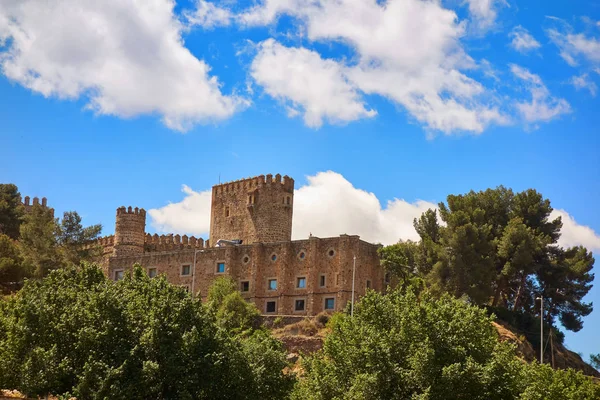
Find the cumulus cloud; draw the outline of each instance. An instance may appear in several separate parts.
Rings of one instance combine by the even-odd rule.
[[[591,228],[587,226],[578,224],[572,216],[563,209],[555,209],[549,218],[554,219],[560,216],[563,224],[561,231],[561,236],[559,240],[559,245],[566,247],[578,246],[579,245],[586,247],[589,251],[600,252],[600,235]]]
[[[543,122],[547,122],[571,111],[570,105],[566,100],[552,96],[540,77],[526,69],[517,65],[513,64],[510,67],[513,74],[518,78],[524,82],[526,89],[531,93],[531,101],[516,102],[516,106],[521,115],[527,123]]]
[[[597,86],[594,82],[589,79],[588,74],[584,74],[572,77],[569,82],[578,90],[588,90],[592,96],[595,96],[597,91]]]
[[[196,124],[225,119],[247,105],[247,101],[237,96],[223,94],[217,78],[209,74],[211,68],[203,61],[198,59],[183,45],[181,34],[183,27],[173,13],[174,2],[169,0],[138,1],[128,0],[67,0],[57,1],[35,0],[2,0],[0,4],[0,42],[7,47],[0,52],[0,69],[6,77],[43,96],[64,99],[86,98],[88,108],[98,114],[113,115],[126,118],[146,114],[159,114],[166,127],[184,132]]]
[[[306,125],[312,127],[321,127],[324,118],[334,123],[346,122],[376,115],[375,111],[366,109],[357,91],[346,79],[343,66],[332,60],[325,60],[317,53],[304,48],[286,48],[271,38],[259,44],[259,52],[251,64],[251,74],[255,81],[264,88],[269,95],[286,103],[291,103],[288,107],[288,112],[292,115],[303,113]]]
[[[509,37],[512,38],[510,45],[513,49],[519,52],[524,53],[540,48],[541,44],[524,28],[520,26],[517,26],[509,33]]]
[[[342,234],[358,234],[365,240],[387,244],[395,243],[400,239],[418,240],[418,236],[413,227],[413,219],[418,217],[429,208],[436,209],[436,205],[430,202],[420,200],[413,203],[400,199],[389,200],[383,208],[375,194],[356,188],[340,174],[328,170],[308,177],[308,183],[295,191],[294,200],[293,239],[305,239],[311,234],[322,237],[335,236]],[[182,190],[184,194],[183,201],[176,203],[172,203],[160,208],[149,210],[152,225],[158,232],[174,232],[206,236],[209,232],[211,197],[211,190],[197,192],[184,185]]]
[[[406,108],[415,119],[430,129],[450,134],[459,131],[479,133],[491,124],[505,124],[509,119],[495,106],[493,97],[480,83],[461,72],[476,67],[476,63],[465,52],[460,42],[465,33],[465,25],[459,21],[454,11],[443,8],[440,2],[413,0],[390,0],[383,4],[375,0],[263,0],[253,7],[239,13],[235,19],[244,26],[268,25],[276,22],[280,15],[289,15],[296,19],[310,42],[343,43],[356,53],[351,63],[338,62],[339,67],[329,69],[337,74],[335,81],[350,81],[361,93],[381,95]],[[305,106],[320,108],[311,95]],[[282,51],[271,56],[283,59],[289,55]],[[297,94],[280,92],[288,98]]]

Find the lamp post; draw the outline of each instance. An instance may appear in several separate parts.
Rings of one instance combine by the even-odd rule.
[[[196,256],[198,252],[202,253],[205,251],[203,250],[195,250],[194,253],[194,257],[192,271],[192,279],[191,292],[192,300],[195,296],[195,291],[194,293],[195,283],[195,278],[196,260]]]
[[[353,259],[353,266],[352,285],[352,289],[351,308],[351,316],[353,316],[354,304],[355,283],[355,277],[356,261],[356,257],[354,254]]]
[[[539,296],[540,302],[540,350],[540,364],[543,364],[543,297]]]

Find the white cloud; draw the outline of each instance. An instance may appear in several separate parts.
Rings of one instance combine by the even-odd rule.
[[[207,29],[219,26],[229,26],[234,16],[230,10],[215,5],[214,3],[203,0],[196,0],[196,6],[193,12],[185,12],[185,17],[190,25],[199,25]]]
[[[510,67],[513,74],[518,78],[525,82],[526,87],[531,95],[531,101],[517,102],[516,106],[522,117],[529,123],[540,122],[538,121],[547,122],[571,111],[571,107],[567,101],[561,98],[553,97],[539,76],[520,66],[513,64]]]
[[[563,224],[561,231],[561,236],[558,242],[561,246],[568,247],[576,246],[580,245],[586,247],[589,251],[600,252],[600,235],[591,228],[590,227],[578,224],[572,216],[564,210],[560,209],[554,209],[549,218],[554,219],[560,216]]]
[[[401,239],[417,240],[418,236],[413,227],[413,219],[418,217],[429,208],[438,208],[435,204],[424,201],[409,202],[399,199],[390,200],[383,209],[376,195],[356,188],[340,174],[328,171],[308,177],[308,184],[296,190],[294,198],[293,239],[305,239],[311,234],[321,237],[336,236],[344,233],[360,235],[363,240],[388,244],[394,243]],[[183,200],[148,212],[152,219],[151,224],[160,232],[174,232],[207,236],[209,230],[210,218],[211,190],[196,192],[184,185],[183,190],[185,196]]]
[[[147,212],[151,218],[151,225],[159,232],[179,232],[183,234],[194,234],[198,235],[207,234],[210,229],[210,210],[211,206],[212,190],[196,192],[186,185],[182,185],[182,192],[186,195],[182,201],[175,203],[171,203],[165,206],[155,209],[151,209]]]
[[[198,124],[227,118],[247,105],[247,101],[235,95],[223,95],[217,78],[209,75],[210,68],[205,62],[194,57],[183,44],[181,34],[183,27],[173,13],[174,2],[170,0],[135,1],[131,0],[67,0],[57,1],[35,0],[2,0],[0,4],[0,40],[9,46],[0,56],[0,69],[8,78],[44,96],[65,99],[86,98],[88,108],[97,113],[127,118],[144,114],[158,114],[168,128],[185,131]]]
[[[572,33],[572,27],[565,23],[567,28],[562,30],[554,29],[547,30],[548,37],[559,47],[561,57],[571,66],[577,66],[583,59],[595,65],[600,65],[600,39],[595,37],[589,37],[581,33]]]
[[[524,53],[537,49],[541,47],[540,43],[524,28],[520,26],[516,26],[509,34],[512,39],[510,45],[512,48],[519,52]]]
[[[502,114],[494,104],[493,96],[479,83],[460,71],[476,67],[475,62],[466,54],[459,41],[465,33],[465,24],[458,21],[457,16],[453,11],[443,8],[439,2],[415,0],[390,0],[383,4],[374,0],[265,0],[237,16],[238,23],[248,26],[273,24],[280,15],[285,14],[296,17],[310,42],[340,42],[347,45],[356,52],[355,60],[339,70],[338,80],[347,78],[363,93],[381,95],[405,107],[414,118],[430,129],[448,134],[459,131],[480,133],[492,123],[505,124],[509,119]]]
[[[592,96],[595,96],[597,91],[597,86],[594,82],[589,79],[588,74],[583,74],[581,75],[572,77],[569,82],[578,90],[584,89],[589,91]]]
[[[476,28],[480,31],[484,31],[493,26],[497,17],[498,9],[501,6],[507,6],[508,4],[502,0],[464,0],[468,3],[469,13],[470,13]]]
[[[288,107],[288,114],[292,116],[303,113],[305,124],[311,127],[321,127],[324,118],[333,123],[342,123],[376,115],[375,111],[366,109],[356,89],[350,84],[345,76],[344,67],[332,60],[323,60],[318,53],[302,48],[286,48],[271,38],[258,45],[258,53],[251,65],[251,75],[258,84],[262,86],[269,95],[285,103],[292,102]]]

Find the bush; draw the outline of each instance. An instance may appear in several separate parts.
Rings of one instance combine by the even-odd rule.
[[[326,326],[330,318],[330,315],[326,312],[320,312],[315,318],[315,320],[318,326],[321,328]]]
[[[16,389],[30,396],[73,395],[80,399],[130,399],[134,398],[227,399],[236,398],[259,399],[278,399],[286,397],[294,378],[281,372],[287,363],[280,344],[264,332],[244,338],[230,335],[216,323],[214,316],[198,300],[194,301],[184,290],[168,283],[164,277],[151,278],[137,265],[132,274],[117,282],[108,281],[98,267],[84,266],[79,269],[56,270],[43,280],[29,281],[20,292],[0,305],[0,387]]]

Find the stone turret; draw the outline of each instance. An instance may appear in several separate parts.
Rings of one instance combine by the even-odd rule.
[[[219,239],[232,240],[240,239],[245,244],[260,242],[264,243],[286,241],[291,241],[293,208],[294,180],[288,176],[274,175],[269,174],[213,186],[212,192],[210,242],[214,246]]]
[[[117,208],[113,256],[124,256],[144,253],[146,211],[144,209],[132,208],[130,205],[128,208],[123,207]]]

